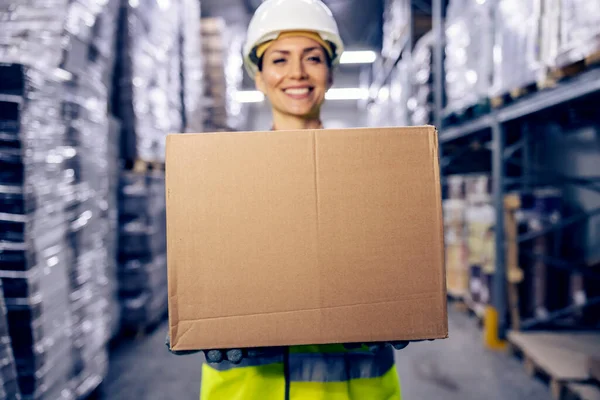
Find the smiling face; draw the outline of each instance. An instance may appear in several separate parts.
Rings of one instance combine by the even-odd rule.
[[[318,118],[321,106],[324,101],[326,92],[331,85],[332,81],[331,73],[327,58],[326,52],[320,44],[312,39],[300,36],[293,36],[279,39],[273,42],[266,51],[262,60],[262,71],[258,72],[255,79],[257,88],[266,95],[270,102],[274,112],[282,116],[290,116],[298,118]]]

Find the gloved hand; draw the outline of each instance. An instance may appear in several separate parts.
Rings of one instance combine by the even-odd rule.
[[[265,348],[233,349],[211,350],[205,352],[207,362],[212,363],[219,363],[226,360],[234,364],[239,364],[245,358],[271,357],[281,355],[286,351],[286,347],[267,347]]]
[[[408,341],[397,341],[393,342],[385,342],[363,343],[345,343],[344,346],[346,349],[350,350],[362,348],[367,348],[370,352],[374,353],[379,351],[383,349],[388,346],[392,346],[395,350],[401,350],[408,346],[410,342]]]
[[[203,352],[208,363],[219,363],[226,360],[234,364],[239,364],[245,358],[252,358],[274,356],[281,354],[285,351],[285,347],[270,347],[262,348],[240,349],[210,350],[204,350],[174,351],[170,349],[170,338],[167,332],[165,344],[171,353],[177,355],[188,355]],[[362,348],[366,348],[371,352],[375,353],[383,349],[388,346],[392,346],[395,350],[401,350],[405,348],[409,345],[410,341],[397,341],[393,342],[359,343],[346,343],[342,345],[349,350]],[[420,342],[420,339],[413,342]]]
[[[284,348],[278,347],[247,349],[207,350],[195,350],[175,351],[171,349],[170,342],[170,337],[168,333],[166,334],[165,344],[169,352],[175,355],[181,356],[182,355],[188,355],[203,352],[208,363],[219,363],[226,360],[234,364],[238,364],[246,357],[251,358],[268,356],[272,356],[283,353]]]

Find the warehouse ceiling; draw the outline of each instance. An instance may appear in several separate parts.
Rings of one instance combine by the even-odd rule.
[[[382,33],[383,0],[323,0],[330,7],[338,22],[341,34],[348,48],[353,49],[371,49],[376,50],[381,47]],[[262,0],[201,0],[202,12],[203,16],[212,17],[220,16],[226,20],[229,25],[246,26],[252,14]]]

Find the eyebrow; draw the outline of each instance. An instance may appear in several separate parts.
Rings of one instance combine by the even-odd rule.
[[[303,52],[304,54],[307,53],[311,52],[315,50],[317,50],[320,48],[317,46],[313,47],[312,47],[304,49]],[[288,55],[291,53],[290,51],[286,50],[273,49],[273,52],[280,53]]]

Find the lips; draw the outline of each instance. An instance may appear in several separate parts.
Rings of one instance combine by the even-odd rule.
[[[288,88],[283,90],[284,93],[289,96],[295,99],[302,99],[307,98],[314,88],[312,87],[296,87],[292,88]]]
[[[288,94],[295,95],[302,95],[307,94],[310,92],[310,88],[306,87],[308,88],[295,88],[285,89],[284,92]]]

